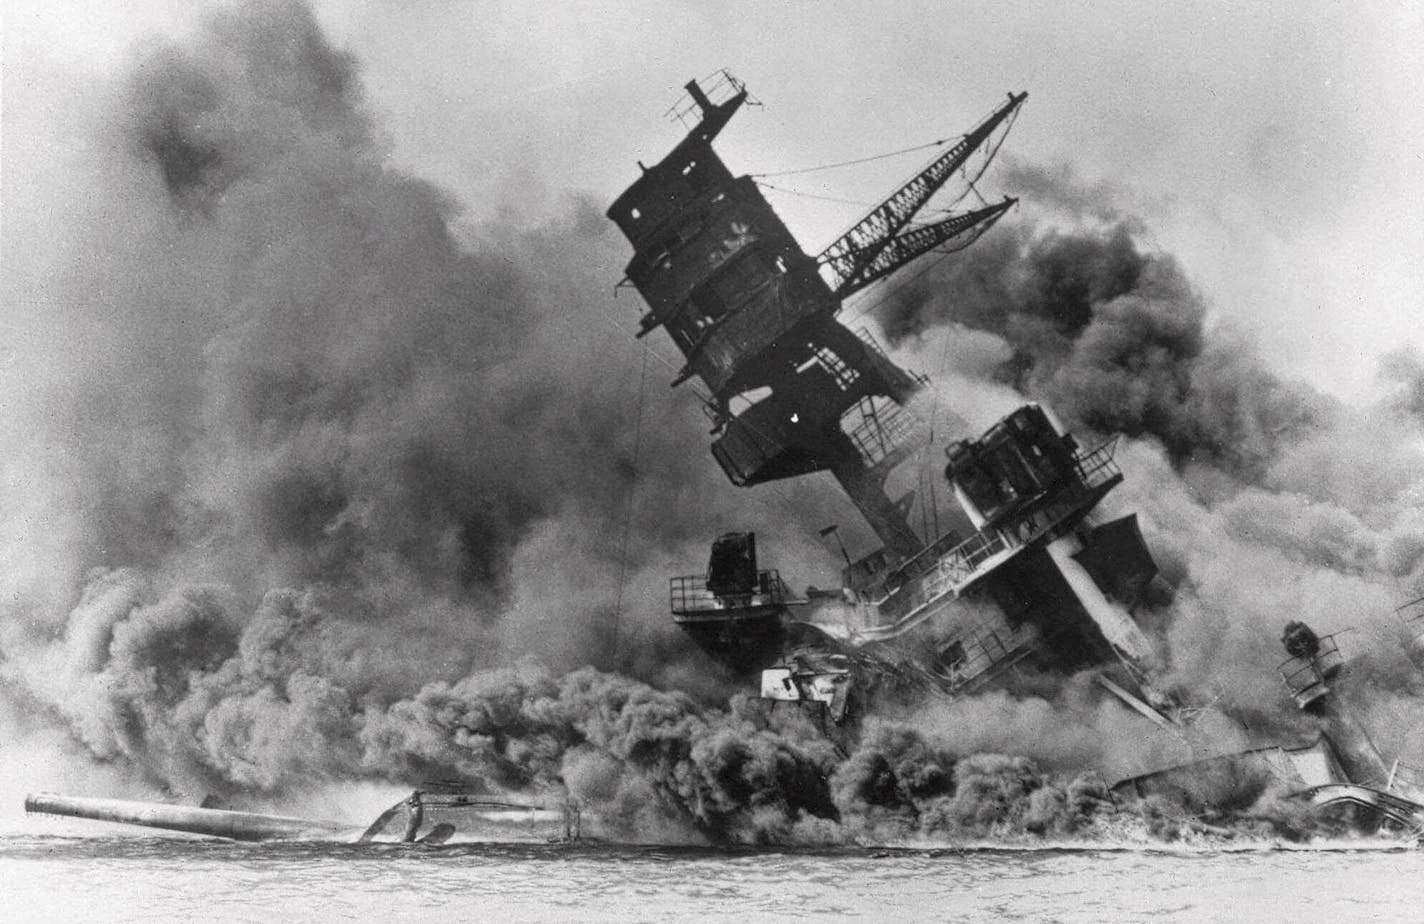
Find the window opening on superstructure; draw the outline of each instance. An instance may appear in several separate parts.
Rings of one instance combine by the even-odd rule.
[[[695,323],[699,328],[709,326],[726,314],[729,308],[728,304],[714,284],[704,283],[692,292],[689,301],[694,310],[692,314]]]
[[[700,217],[696,217],[683,222],[670,230],[657,240],[649,250],[648,261],[650,265],[666,264],[671,256],[700,233],[703,223]]]

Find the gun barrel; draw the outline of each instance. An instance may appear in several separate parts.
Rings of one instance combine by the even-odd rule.
[[[245,841],[289,839],[327,835],[350,828],[339,823],[280,816],[117,799],[66,796],[47,793],[27,795],[24,811],[135,825]]]

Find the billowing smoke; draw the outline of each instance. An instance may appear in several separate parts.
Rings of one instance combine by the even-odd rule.
[[[1003,694],[930,707],[910,725],[876,725],[847,757],[806,722],[761,716],[668,624],[665,576],[700,568],[709,536],[753,524],[791,561],[825,555],[805,538],[848,513],[803,484],[738,493],[700,450],[706,436],[687,388],[666,397],[667,370],[654,349],[644,376],[625,322],[636,314],[607,295],[628,252],[597,204],[576,198],[547,226],[463,214],[448,194],[391,166],[352,57],[333,47],[301,4],[275,1],[216,11],[189,40],[143,47],[122,83],[86,82],[38,61],[6,114],[37,131],[8,133],[6,158],[34,180],[7,186],[5,314],[16,335],[3,376],[6,492],[0,493],[0,720],[15,733],[110,766],[126,791],[261,797],[296,806],[331,783],[447,779],[531,792],[568,791],[626,836],[839,841],[1082,833],[1115,814],[1100,777],[1085,772],[1123,754],[1082,742],[1121,740],[1122,718],[1078,685],[1039,698]],[[956,364],[937,371],[950,411],[971,422],[987,407],[1039,398],[1085,434],[1124,434],[1122,507],[1140,511],[1149,541],[1180,590],[1163,622],[1173,682],[1267,728],[1301,729],[1264,666],[1277,662],[1279,625],[1301,617],[1328,631],[1387,605],[1424,563],[1424,522],[1408,502],[1418,495],[1417,362],[1402,356],[1391,367],[1405,394],[1363,422],[1307,388],[1273,376],[1244,337],[1216,326],[1174,260],[1141,247],[1137,225],[1061,178],[1020,168],[1082,223],[1005,225],[886,305],[879,321],[902,349],[948,334]],[[1415,699],[1402,671],[1376,658],[1373,676],[1391,692],[1380,718],[1402,726]],[[1152,741],[1130,756],[1174,758],[1176,745]],[[1360,461],[1341,441],[1375,448]]]
[[[36,128],[6,149],[8,167],[35,180],[6,198],[6,325],[23,333],[6,366],[4,538],[3,682],[8,695],[67,724],[96,758],[127,760],[159,785],[282,789],[298,777],[348,774],[358,753],[351,716],[370,700],[386,704],[426,683],[533,654],[561,670],[591,662],[718,693],[720,674],[684,666],[693,650],[665,620],[666,574],[701,566],[707,535],[744,521],[750,500],[732,490],[696,448],[706,437],[686,388],[669,399],[659,355],[641,376],[628,305],[610,303],[625,246],[594,202],[572,198],[564,217],[545,227],[469,219],[442,190],[389,166],[387,145],[364,100],[355,61],[329,43],[304,5],[276,1],[217,10],[188,40],[142,47],[121,85],[90,80],[85,98],[70,92],[77,79],[40,60],[7,116]],[[789,532],[811,536],[794,488],[775,497]],[[665,515],[696,498],[700,522]]]
[[[1131,223],[1120,220],[1106,226],[1090,224],[1062,229],[1049,225],[1021,224],[991,235],[887,301],[878,316],[893,344],[948,324],[997,335],[1009,350],[994,373],[1018,391],[1047,400],[1074,429],[1156,439],[1179,467],[1189,463],[1211,465],[1241,478],[1258,478],[1284,445],[1329,422],[1335,412],[1331,402],[1306,386],[1283,381],[1269,371],[1243,333],[1206,328],[1207,307],[1171,257],[1144,251],[1135,240]]]
[[[13,326],[35,332],[31,351],[17,356],[5,423],[10,447],[9,521],[34,527],[12,535],[10,646],[57,635],[86,582],[92,569],[133,569],[143,577],[135,604],[154,605],[185,584],[229,587],[226,613],[255,613],[269,588],[291,587],[323,595],[346,628],[398,646],[415,662],[455,674],[473,662],[497,660],[513,621],[546,621],[541,586],[560,596],[578,587],[608,610],[622,564],[677,557],[706,531],[660,513],[670,499],[702,495],[711,526],[741,501],[691,447],[703,441],[691,395],[664,396],[665,371],[653,361],[640,409],[637,362],[607,363],[611,348],[636,358],[638,346],[602,318],[623,248],[593,203],[576,199],[556,227],[469,223],[441,190],[387,166],[385,144],[366,111],[354,62],[329,44],[301,5],[273,3],[215,14],[192,41],[143,49],[125,86],[109,90],[67,172],[18,197],[14,214],[55,201],[80,213],[49,241],[33,244],[35,270],[11,277]],[[586,656],[597,613],[519,629]],[[607,535],[632,510],[628,555]],[[634,459],[634,421],[641,412],[648,434]],[[57,273],[42,278],[38,266],[54,246]],[[6,235],[25,256],[18,216]],[[634,610],[649,613],[652,601],[634,594]]]
[[[1027,398],[1047,403],[1082,440],[1119,437],[1118,458],[1128,479],[1105,504],[1109,514],[1136,512],[1163,572],[1177,588],[1171,606],[1138,617],[1163,631],[1166,684],[1185,700],[1229,714],[1236,727],[1198,728],[1190,745],[1194,755],[1228,753],[1257,743],[1308,743],[1319,729],[1294,706],[1274,669],[1286,656],[1279,639],[1285,623],[1297,619],[1339,637],[1361,695],[1353,702],[1387,759],[1417,766],[1424,757],[1417,731],[1424,709],[1405,624],[1391,611],[1417,593],[1424,561],[1418,499],[1424,483],[1417,358],[1406,352],[1384,358],[1380,376],[1396,390],[1376,406],[1353,409],[1272,371],[1250,335],[1215,315],[1172,258],[1142,244],[1143,226],[1112,204],[1112,188],[1076,186],[1069,173],[1020,167],[1012,173],[1044,200],[1035,218],[995,232],[881,300],[876,311],[888,339],[937,372],[934,396],[941,414],[980,426],[988,423],[975,407],[990,403],[1002,411]],[[990,695],[926,711],[917,726],[942,728],[964,746],[1033,755],[1047,767],[1109,767],[1124,775],[1185,760],[1184,742],[1132,730],[1071,683],[1042,698]]]

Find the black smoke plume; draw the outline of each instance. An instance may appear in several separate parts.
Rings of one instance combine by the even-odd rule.
[[[349,722],[333,717],[367,696],[390,699],[426,683],[532,652],[563,668],[592,661],[675,677],[691,651],[667,625],[643,575],[702,558],[701,544],[741,502],[688,447],[703,441],[691,397],[666,398],[653,372],[648,407],[638,407],[637,346],[599,313],[628,308],[607,304],[622,246],[594,203],[573,199],[563,219],[544,229],[467,221],[447,193],[390,166],[386,142],[371,118],[353,58],[331,45],[303,4],[274,2],[217,9],[190,40],[143,47],[121,87],[97,83],[92,113],[63,93],[65,75],[41,71],[32,93],[65,101],[82,140],[59,167],[45,169],[55,147],[6,152],[41,178],[6,210],[8,319],[29,341],[12,366],[3,423],[15,491],[9,494],[3,678],[15,697],[34,698],[71,726],[97,757],[127,757],[164,785],[186,778],[276,789],[301,772],[335,773],[353,754]],[[696,527],[663,512],[684,497],[702,497],[706,521]],[[618,595],[622,637],[640,642],[614,653],[605,646]],[[280,746],[306,752],[291,767],[266,755]],[[634,457],[636,415],[653,434]],[[22,228],[26,217],[53,232],[52,241]],[[627,547],[606,535],[627,517]]]
[[[940,265],[885,302],[877,315],[893,344],[948,324],[1001,337],[1011,351],[996,376],[1022,393],[1043,397],[1075,428],[1158,439],[1178,467],[1191,463],[1210,465],[1247,480],[1259,478],[1284,445],[1331,421],[1333,403],[1303,384],[1286,382],[1271,372],[1242,334],[1207,328],[1206,305],[1171,257],[1145,251],[1135,240],[1133,223],[1121,219],[1107,226],[1085,223],[1067,229],[1026,223],[989,236],[959,256]]]

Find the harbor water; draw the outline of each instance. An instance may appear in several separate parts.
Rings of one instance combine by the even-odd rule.
[[[974,848],[717,849],[578,845],[466,846],[294,844],[247,844],[156,836],[85,837],[18,835],[0,838],[0,889],[8,922],[273,921],[409,921],[493,919],[503,921],[804,921],[854,919],[877,921],[1117,921],[1420,920],[1424,901],[1424,854],[1412,847],[1366,841],[1306,847],[1265,844],[1229,848],[1170,845]]]

